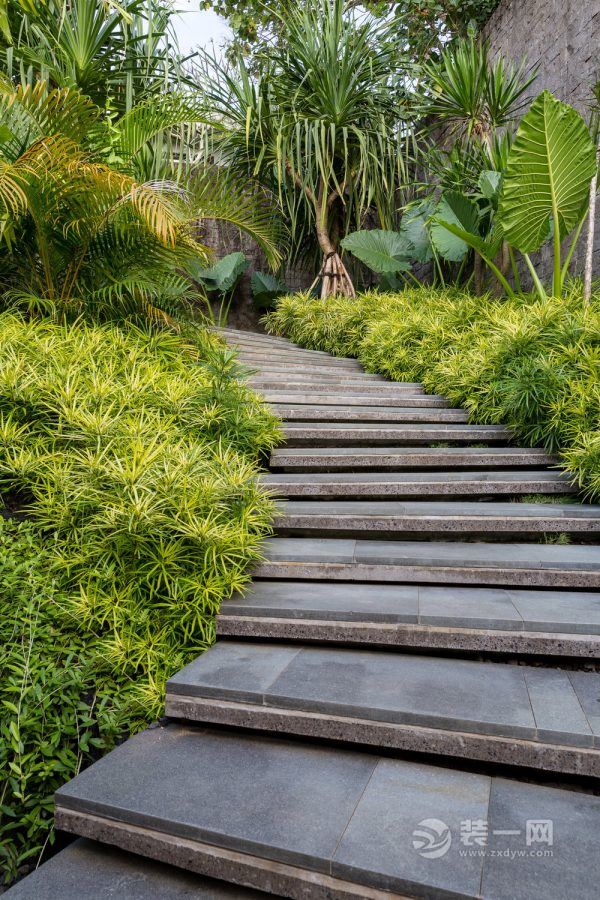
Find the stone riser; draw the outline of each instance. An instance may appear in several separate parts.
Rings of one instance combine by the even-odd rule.
[[[503,568],[441,566],[381,565],[372,565],[357,563],[322,563],[273,561],[260,563],[254,569],[253,573],[256,578],[274,579],[367,582],[466,585],[549,588],[583,588],[593,590],[600,589],[600,570],[579,570]]]
[[[309,537],[370,539],[397,539],[410,540],[437,539],[491,541],[498,542],[516,539],[537,541],[544,534],[567,534],[576,536],[579,542],[586,539],[596,542],[596,537],[600,532],[600,523],[597,519],[563,518],[536,519],[515,517],[510,519],[487,517],[462,517],[458,519],[435,517],[384,517],[357,518],[338,516],[283,515],[275,515],[273,523],[278,535],[284,537]]]
[[[281,386],[279,390],[267,391],[260,392],[265,401],[272,404],[317,405],[338,406],[342,400],[347,407],[362,406],[379,407],[392,406],[408,408],[433,409],[445,409],[450,408],[450,403],[445,398],[435,395],[412,395],[408,392],[397,394],[380,391],[376,394],[350,394],[324,390],[320,392],[309,393],[302,389],[293,391]]]
[[[176,719],[214,725],[256,730],[334,742],[338,741],[372,748],[450,757],[537,769],[565,774],[592,777],[600,777],[600,750],[546,743],[493,735],[451,731],[408,724],[396,724],[324,713],[285,709],[219,699],[192,697],[171,693],[167,689],[166,714]]]
[[[382,891],[324,874],[201,842],[171,835],[140,826],[121,823],[112,819],[62,808],[58,806],[55,813],[55,826],[66,832],[103,842],[135,854],[208,877],[239,885],[241,889],[240,898],[248,887],[268,894],[300,900],[393,900],[411,900],[409,895]]]
[[[413,649],[428,651],[436,650],[489,655],[498,654],[574,658],[596,661],[600,656],[600,636],[568,633],[490,630],[483,628],[465,628],[407,624],[343,622],[326,620],[260,616],[247,616],[222,613],[217,617],[217,637],[244,639],[294,641],[301,643],[326,643],[335,645],[404,650]]]
[[[338,422],[359,423],[369,422],[418,424],[423,423],[468,423],[468,415],[465,411],[448,408],[427,410],[415,408],[389,407],[380,407],[366,408],[362,406],[351,406],[342,408],[328,405],[319,406],[271,404],[276,414],[285,422]]]

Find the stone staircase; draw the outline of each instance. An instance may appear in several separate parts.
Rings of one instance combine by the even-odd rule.
[[[414,384],[393,384],[363,372],[358,362],[300,349],[283,339],[224,330],[250,372],[249,380],[284,420],[286,445],[274,451],[264,484],[279,497],[275,537],[268,541],[250,592],[224,603],[218,621],[219,642],[168,683],[167,720],[128,741],[58,791],[56,817],[59,829],[201,875],[190,889],[166,888],[164,878],[183,879],[174,869],[146,869],[146,896],[222,896],[205,877],[221,879],[223,896],[249,897],[253,888],[280,896],[334,900],[394,897],[587,900],[600,894],[600,675],[596,669],[600,646],[600,507],[573,502],[573,487],[544,450],[512,448],[506,428],[468,424],[466,414]],[[66,853],[100,854],[107,884],[132,858],[112,855],[92,842]]]

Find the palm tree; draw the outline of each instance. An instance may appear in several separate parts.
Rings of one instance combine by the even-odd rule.
[[[184,82],[181,54],[169,23],[174,12],[172,6],[161,0],[43,0],[0,0],[5,8],[4,49],[4,69],[10,76],[30,84],[42,78],[52,87],[77,88],[104,108],[108,102],[122,113],[148,94]]]
[[[273,266],[279,262],[272,211],[242,187],[236,187],[228,177],[215,176],[214,171],[198,172],[184,180],[149,183],[138,179],[139,159],[149,142],[178,123],[199,121],[198,103],[184,95],[158,95],[137,106],[117,122],[111,122],[91,100],[73,89],[48,90],[44,82],[16,89],[6,81],[0,85],[0,113],[3,124],[0,147],[0,240],[8,252],[2,255],[0,283],[5,291],[31,305],[74,310],[89,310],[106,315],[147,311],[171,313],[195,293],[192,279],[185,270],[209,259],[210,251],[195,240],[198,221],[216,216],[233,222],[257,240]]]
[[[232,67],[207,55],[199,77],[209,117],[218,129],[213,146],[220,160],[245,177],[251,174],[276,191],[287,213],[296,247],[301,243],[309,227],[322,255],[321,296],[337,294],[354,295],[354,286],[339,254],[339,241],[353,224],[359,228],[367,215],[372,213],[383,227],[390,224],[397,204],[395,192],[404,179],[402,148],[405,135],[402,103],[410,68],[391,22],[378,20],[345,5],[344,0],[309,0],[281,19],[282,39],[261,57],[258,76],[250,76],[240,55]]]

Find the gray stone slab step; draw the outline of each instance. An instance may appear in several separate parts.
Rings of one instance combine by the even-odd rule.
[[[429,424],[381,424],[320,422],[308,424],[285,422],[282,429],[287,446],[291,447],[364,446],[394,446],[428,444],[434,442],[472,443],[481,442],[505,443],[512,438],[511,432],[503,426],[447,423]]]
[[[345,391],[341,392],[335,390],[329,391],[325,390],[315,393],[306,393],[304,389],[294,390],[283,389],[277,390],[264,390],[260,392],[266,401],[273,404],[282,404],[332,406],[338,406],[342,402],[348,407],[358,406],[415,408],[424,409],[450,407],[450,403],[443,396],[419,394],[412,396],[405,392],[401,394],[380,392],[371,395],[357,394],[350,394]]]
[[[338,375],[345,378],[365,378],[370,374],[364,371],[361,366],[342,366],[333,364],[329,359],[308,359],[294,356],[285,360],[269,352],[267,356],[259,358],[253,355],[249,356],[242,354],[238,355],[238,361],[253,372],[284,372],[289,375],[295,372],[301,372],[305,374],[322,375]]]
[[[488,447],[481,448],[465,447],[426,447],[415,449],[396,447],[353,447],[309,448],[284,447],[273,450],[271,456],[271,468],[279,470],[306,472],[319,471],[324,472],[340,470],[384,470],[392,469],[396,471],[419,469],[441,470],[445,473],[455,468],[477,469],[506,468],[511,467],[521,469],[557,464],[557,458],[542,449],[527,449]]]
[[[245,379],[247,383],[257,391],[273,390],[304,393],[328,393],[348,390],[351,394],[369,395],[373,394],[380,397],[401,396],[427,396],[421,386],[410,383],[398,383],[363,380],[358,382],[350,382],[343,385],[321,380],[317,375],[307,376],[297,376],[290,372],[284,379],[278,376],[253,375]]]
[[[213,327],[212,330],[222,338],[230,343],[236,343],[240,341],[267,346],[280,346],[285,348],[304,349],[285,338],[249,331]]]
[[[600,589],[600,547],[589,545],[562,545],[556,544],[413,541],[388,541],[315,538],[270,538],[264,545],[265,561],[255,566],[255,577],[298,580],[315,579],[332,581],[458,584],[541,587],[566,587]]]
[[[57,825],[65,830],[141,852],[205,874],[218,870],[223,878],[281,896],[337,900],[363,897],[384,900],[379,892],[425,897],[506,898],[525,900],[538,896],[554,900],[595,898],[600,877],[600,855],[596,852],[600,818],[600,797],[347,750],[261,736],[176,725],[141,732],[81,774],[57,793]],[[483,822],[494,854],[464,853],[468,823]],[[532,838],[538,838],[534,850],[551,850],[548,841],[557,842],[552,855],[543,858],[529,852]],[[440,856],[432,861],[427,848],[433,846]],[[526,820],[545,823],[535,828]]]
[[[502,535],[527,535],[536,537],[545,533],[564,533],[588,536],[600,534],[600,506],[574,503],[563,504],[504,502],[485,502],[422,500],[417,501],[343,500],[338,498],[330,500],[279,500],[273,523],[278,532],[328,535],[427,534],[431,535],[460,534],[481,534],[496,540]]]
[[[217,621],[217,635],[231,637],[385,647],[464,651],[483,653],[537,654],[595,659],[600,655],[600,593],[479,588],[400,584],[365,584],[270,581],[256,580],[243,595],[236,595],[222,604]]]
[[[363,497],[384,498],[388,497],[407,498],[417,496],[421,498],[444,495],[469,497],[476,495],[490,496],[528,494],[570,494],[577,490],[565,473],[551,470],[529,471],[457,471],[445,472],[424,471],[406,472],[366,472],[330,473],[312,472],[284,474],[270,473],[261,476],[261,484],[280,497],[295,498],[307,497],[322,498],[359,498]]]
[[[324,367],[339,370],[364,372],[363,368],[357,360],[345,359],[339,359],[326,355],[312,355],[307,351],[276,350],[271,348],[267,350],[261,351],[239,348],[239,359],[258,367],[275,363],[283,366],[294,365],[308,366],[319,370]]]
[[[399,406],[341,405],[337,406],[316,404],[311,405],[290,403],[284,404],[276,403],[272,406],[279,417],[288,422],[375,422],[442,423],[446,422],[465,423],[469,421],[468,413],[461,409],[431,409]]]
[[[253,375],[264,379],[277,378],[281,383],[302,381],[309,382],[316,382],[322,384],[359,386],[363,384],[376,384],[388,386],[390,384],[381,376],[360,371],[321,367],[317,368],[313,365],[303,365],[297,364],[289,365],[272,362],[259,365],[248,366]],[[411,384],[411,388],[417,388],[421,386]]]
[[[80,839],[75,841],[2,895],[10,900],[110,900],[197,900],[264,900],[264,893],[198,875],[90,840]]]
[[[582,707],[583,699],[595,693],[600,699],[600,674],[582,672],[573,684],[565,670],[360,649],[328,647],[299,647],[287,644],[226,641],[219,642],[167,682],[166,714],[197,722],[269,729],[302,736],[359,743],[414,752],[436,753],[593,776],[600,776],[600,700],[596,700],[599,714],[589,720]]]

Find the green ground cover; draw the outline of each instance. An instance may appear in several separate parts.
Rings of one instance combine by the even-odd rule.
[[[214,640],[214,616],[222,599],[246,584],[248,565],[259,557],[261,538],[270,531],[271,501],[258,489],[256,477],[261,457],[278,439],[277,421],[236,377],[238,369],[232,354],[205,331],[191,330],[184,336],[173,331],[116,326],[29,321],[13,313],[0,314],[0,483],[12,516],[0,522],[0,860],[9,881],[24,864],[34,862],[51,832],[53,791],[116,741],[161,715],[164,681]]]
[[[528,294],[500,300],[487,295],[479,298],[455,289],[437,290],[428,287],[391,294],[366,293],[353,300],[342,298],[322,301],[303,294],[285,297],[266,319],[269,332],[284,335],[303,346],[358,358],[369,372],[378,372],[396,381],[422,381],[428,391],[446,395],[454,404],[467,408],[474,422],[508,424],[522,444],[543,446],[560,453],[562,463],[590,498],[600,497],[600,294],[593,295],[590,305],[583,305],[580,286],[574,282],[564,298],[548,298],[542,301]]]

